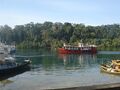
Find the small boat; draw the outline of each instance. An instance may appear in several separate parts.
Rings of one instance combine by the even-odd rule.
[[[102,64],[100,68],[102,72],[105,72],[111,74],[115,74],[120,75],[120,60],[112,60],[111,64],[110,65],[108,64]]]
[[[20,71],[25,69],[30,68],[31,61],[29,60],[25,60],[21,63],[18,63],[14,61],[16,60],[12,57],[8,57],[6,58],[2,61],[0,61],[0,75],[4,75],[14,73],[20,72]]]
[[[73,45],[68,45],[64,44],[63,47],[59,48],[58,47],[58,52],[61,54],[78,54],[87,53],[91,53],[92,54],[97,53],[97,50],[96,45],[90,45],[81,43],[77,43],[79,44],[75,46]]]

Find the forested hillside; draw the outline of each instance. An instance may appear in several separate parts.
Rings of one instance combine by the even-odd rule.
[[[65,23],[58,23],[60,22],[55,23],[49,22],[39,23],[35,23],[35,25],[33,22],[23,25],[16,25],[13,29],[9,26],[8,25],[0,26],[0,38],[1,42],[4,42],[9,44],[15,42],[17,46],[17,47],[22,48],[34,48],[47,47],[51,47],[56,48],[60,46],[65,42],[65,43],[69,43],[76,44],[82,40],[83,43],[94,44],[101,48],[112,47],[120,47],[120,25],[118,24],[109,25],[93,26],[86,26],[83,24],[72,24],[67,22]]]

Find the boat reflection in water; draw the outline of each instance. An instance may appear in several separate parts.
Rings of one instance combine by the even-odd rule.
[[[97,64],[97,58],[96,54],[82,54],[78,55],[77,53],[77,55],[73,54],[59,54],[59,58],[63,60],[63,63],[67,70],[68,69],[75,69],[84,68]]]

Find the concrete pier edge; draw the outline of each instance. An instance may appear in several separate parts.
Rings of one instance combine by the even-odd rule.
[[[113,84],[109,84],[97,85],[87,86],[73,87],[62,88],[50,89],[46,89],[49,90],[120,90],[120,83],[111,83]]]

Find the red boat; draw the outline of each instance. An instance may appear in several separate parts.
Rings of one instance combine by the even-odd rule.
[[[83,43],[79,43],[78,46],[66,45],[65,43],[64,46],[62,48],[58,48],[58,52],[61,54],[77,54],[88,53],[92,53],[93,54],[97,52],[96,45],[87,45],[89,44],[84,45]]]

